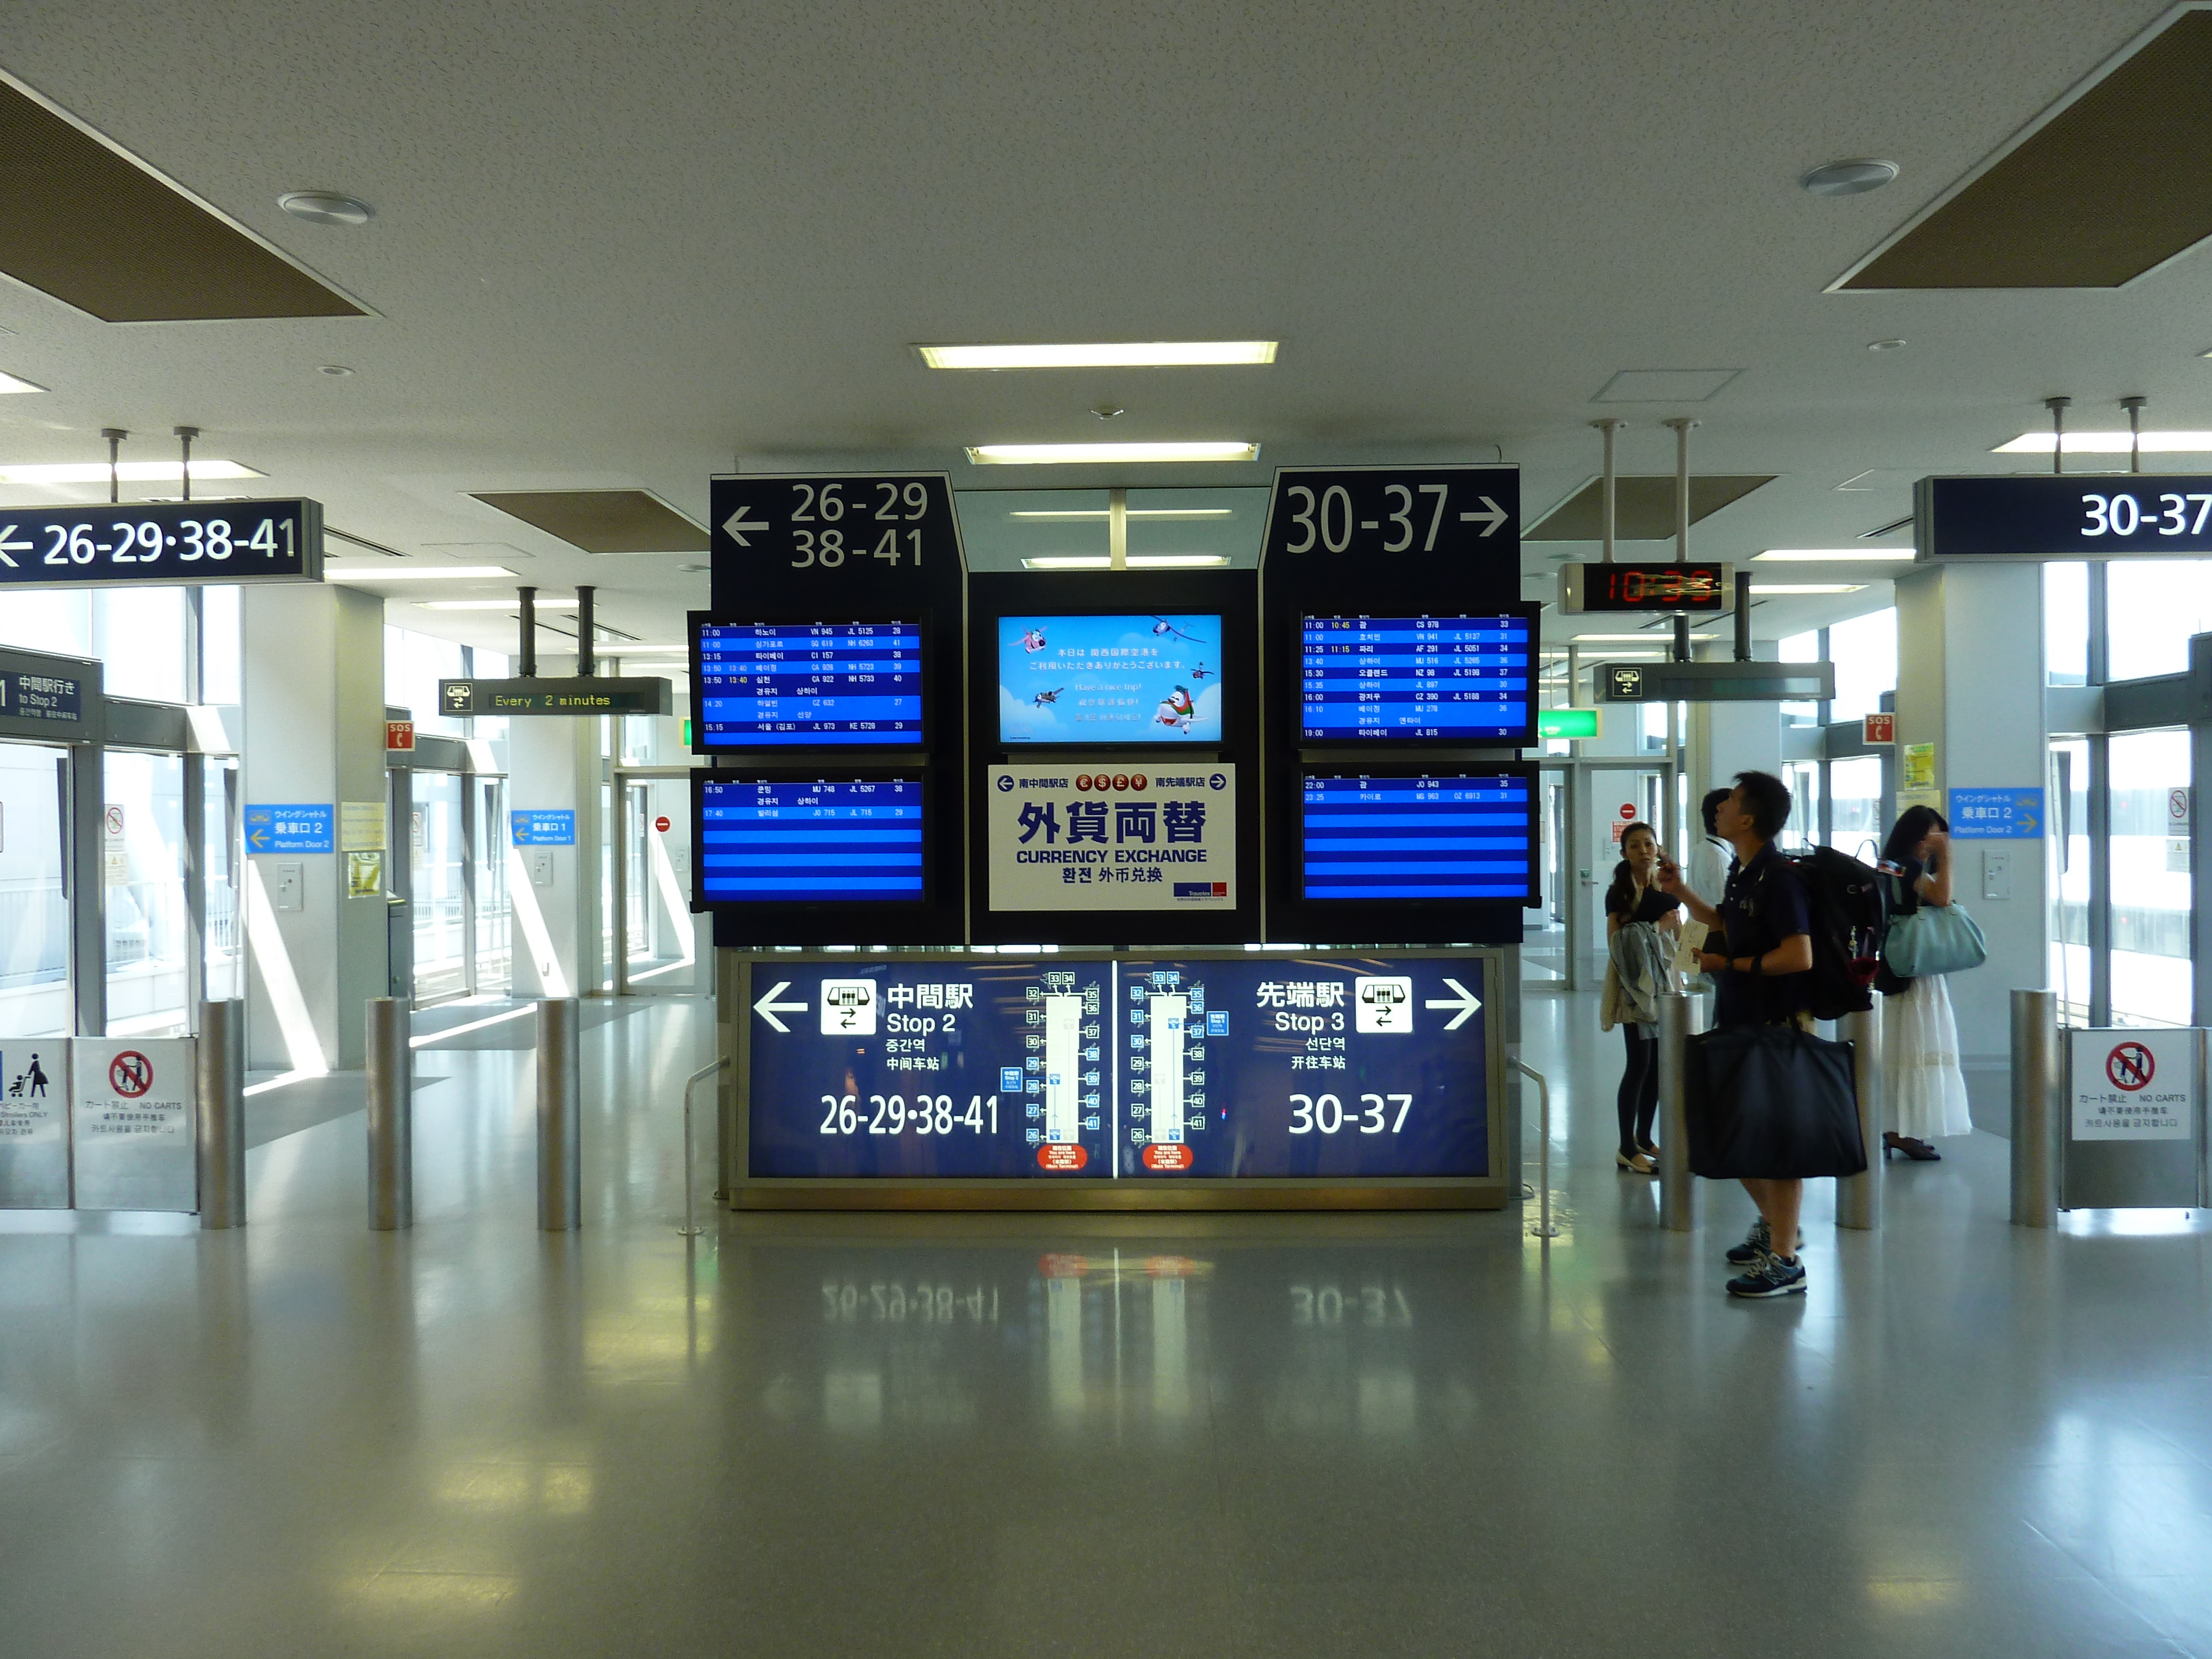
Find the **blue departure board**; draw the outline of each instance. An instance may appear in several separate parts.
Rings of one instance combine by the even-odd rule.
[[[924,897],[924,833],[922,787],[920,778],[808,782],[781,780],[725,780],[702,774],[692,783],[700,796],[699,897],[706,903],[912,902]]]
[[[1421,739],[1478,744],[1516,743],[1526,738],[1533,702],[1532,622],[1522,616],[1305,617],[1301,626],[1301,739],[1307,742]]]
[[[708,750],[815,745],[915,745],[922,741],[921,628],[917,621],[782,624],[699,623],[700,745]]]
[[[1522,774],[1465,772],[1383,776],[1333,775],[1310,771],[1302,782],[1302,893],[1306,900],[1374,901],[1493,899],[1524,902],[1531,896],[1536,827],[1530,781]]]

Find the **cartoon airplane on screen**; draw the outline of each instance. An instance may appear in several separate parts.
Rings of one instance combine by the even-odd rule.
[[[1155,616],[1152,618],[1154,623],[1152,632],[1154,635],[1168,635],[1193,643],[1203,643],[1206,642],[1180,629],[1164,617]]]
[[[1188,733],[1194,716],[1194,707],[1188,689],[1177,684],[1168,696],[1162,700],[1156,718],[1158,722]]]
[[[1042,708],[1055,704],[1064,687],[1040,692],[1035,695],[1031,700],[1033,706]]]
[[[1028,653],[1034,653],[1044,649],[1047,643],[1045,632],[1042,628],[1025,630],[1022,637],[1023,648]]]

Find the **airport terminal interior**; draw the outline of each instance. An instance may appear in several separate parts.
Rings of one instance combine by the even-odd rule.
[[[2212,3],[1239,6],[321,4],[0,6],[0,1659],[266,1655],[2212,1656],[2212,914],[2194,782],[2212,726]]]

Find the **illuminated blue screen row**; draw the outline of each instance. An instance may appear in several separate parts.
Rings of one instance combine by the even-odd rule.
[[[1529,784],[1517,774],[1385,777],[1308,775],[1303,789],[1303,891],[1308,900],[1500,899],[1523,902],[1529,896],[1531,849],[1536,830]]]
[[[804,902],[919,900],[923,897],[924,830],[920,779],[828,782],[721,781],[699,775],[693,784],[702,795],[701,896],[709,902]]]
[[[1305,741],[1423,738],[1480,743],[1514,740],[1526,732],[1533,693],[1530,623],[1522,617],[1306,617],[1301,629],[1301,737]]]
[[[922,742],[921,629],[916,622],[800,624],[706,623],[700,625],[702,745],[710,750],[823,744],[911,745]]]

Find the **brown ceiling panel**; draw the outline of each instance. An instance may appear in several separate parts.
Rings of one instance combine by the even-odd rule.
[[[0,83],[0,271],[106,322],[137,322],[349,316],[372,314],[128,157],[11,83]]]
[[[2212,11],[2190,10],[2112,67],[1962,187],[1835,286],[1844,291],[1915,289],[2095,289],[2120,287],[2212,235]]]
[[[707,551],[708,533],[646,490],[629,489],[477,493],[474,498],[585,551],[598,554]]]
[[[1672,475],[1651,476],[1620,476],[1616,482],[1616,537],[1621,541],[1671,540],[1676,528],[1675,479]],[[1600,541],[1602,537],[1602,479],[1593,479],[1522,533],[1526,541]],[[1690,491],[1691,521],[1695,524],[1766,483],[1776,475],[1692,476]]]

